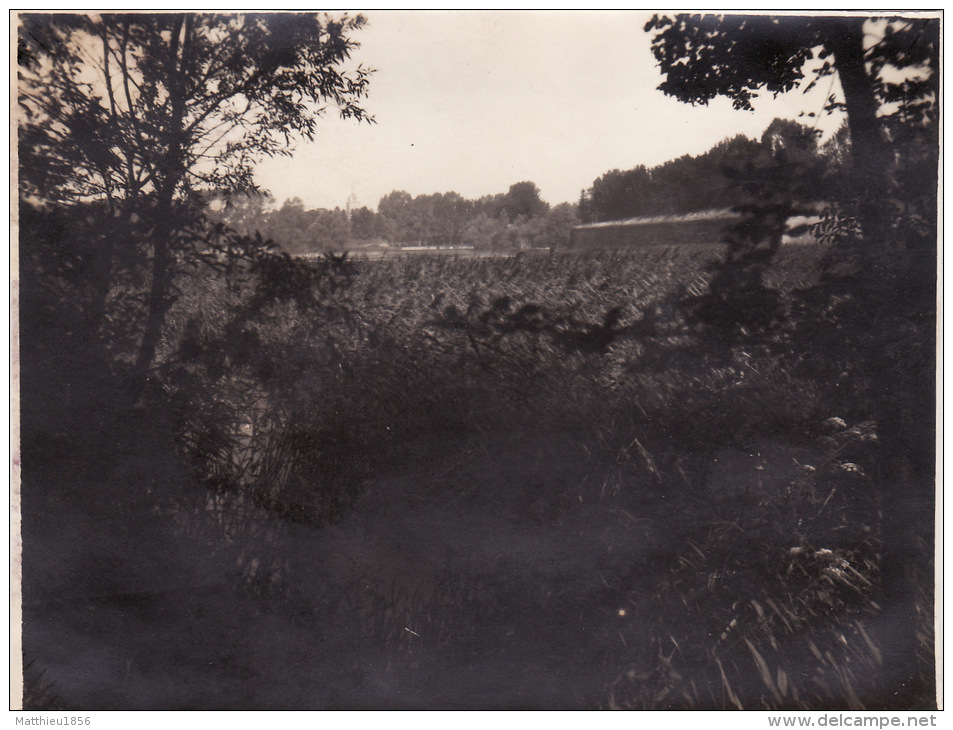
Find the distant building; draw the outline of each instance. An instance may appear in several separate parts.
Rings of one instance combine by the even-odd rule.
[[[353,211],[363,207],[358,198],[353,191],[348,198],[346,204],[346,211],[348,220],[350,220]]]

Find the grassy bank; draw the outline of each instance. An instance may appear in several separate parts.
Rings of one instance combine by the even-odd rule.
[[[25,645],[34,703],[77,708],[634,708],[926,708],[932,705],[932,481],[929,434],[917,428],[917,388],[883,387],[895,371],[916,378],[929,336],[898,314],[873,338],[850,296],[821,286],[821,247],[784,246],[767,277],[782,299],[780,321],[768,331],[728,340],[692,319],[683,303],[705,291],[717,249],[695,247],[461,259],[424,255],[375,261],[319,261],[274,271],[201,273],[180,282],[181,296],[170,312],[149,407],[131,414],[50,404],[48,392],[73,392],[58,353],[26,352],[25,359],[44,379],[25,377],[24,474]],[[875,367],[869,355],[878,341],[894,346]]]

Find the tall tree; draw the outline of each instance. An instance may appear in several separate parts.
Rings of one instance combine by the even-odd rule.
[[[366,207],[361,207],[351,212],[350,223],[350,234],[354,239],[361,240],[367,240],[373,238],[375,234],[375,214]]]
[[[650,171],[643,166],[624,172],[616,169],[607,172],[597,179],[590,188],[582,193],[579,205],[581,219],[586,222],[617,220],[645,214],[651,210],[651,201],[645,200],[650,194],[652,180]]]
[[[760,144],[741,135],[723,141],[699,156],[684,155],[651,169],[640,166],[628,171],[611,170],[598,178],[588,190],[583,191],[579,204],[579,217],[584,222],[610,221],[639,216],[678,214],[711,208],[726,207],[742,202],[737,190],[730,185],[725,173],[730,169],[743,167],[753,162],[762,152]]]
[[[567,248],[570,242],[572,227],[579,223],[576,204],[562,203],[552,207],[545,217],[541,232],[536,242],[537,245],[549,247],[553,251],[561,250]]]
[[[841,245],[859,239],[863,247],[846,253],[853,266],[847,281],[862,284],[820,300],[840,322],[839,340],[850,339],[862,391],[871,392],[870,413],[878,423],[881,439],[884,549],[881,554],[882,595],[893,611],[886,622],[885,661],[895,668],[896,706],[935,701],[927,679],[933,669],[917,635],[918,569],[927,585],[932,574],[931,555],[919,548],[922,533],[930,533],[935,483],[934,385],[936,198],[939,82],[939,19],[915,14],[908,17],[874,18],[843,16],[800,17],[681,15],[672,18],[656,16],[645,26],[653,35],[652,48],[666,78],[659,88],[685,102],[703,104],[720,95],[730,98],[737,109],[750,109],[759,92],[780,93],[837,73],[843,101],[830,97],[827,107],[845,110],[851,150],[844,190],[832,189],[859,224],[861,234],[838,237]],[[738,225],[730,242],[729,256],[716,275],[723,281],[721,305],[749,281],[751,293],[763,295],[750,308],[763,312],[772,309],[771,293],[753,278],[769,258],[758,255],[762,240],[779,241],[788,202],[771,196],[771,187],[805,180],[805,175],[790,174],[791,150],[781,147],[777,166],[756,172],[747,182],[753,186],[761,173],[759,211]],[[818,317],[808,329],[824,332]]]
[[[405,244],[412,242],[414,233],[411,229],[413,224],[413,197],[405,191],[399,191],[395,190],[380,199],[378,206],[378,212],[383,220],[389,222],[388,228],[393,230],[394,241]]]
[[[253,165],[264,156],[290,155],[292,137],[312,139],[318,120],[330,105],[344,117],[372,121],[359,104],[367,89],[370,71],[362,68],[346,72],[343,67],[357,44],[348,37],[364,25],[364,18],[280,13],[244,14],[139,13],[80,15],[27,13],[18,16],[20,197],[45,204],[98,203],[111,215],[136,223],[148,263],[147,312],[133,371],[134,390],[141,391],[154,358],[166,312],[171,305],[176,263],[193,243],[202,212],[195,195],[200,189],[231,192],[254,191]],[[110,249],[101,257],[108,276],[114,254]]]
[[[541,199],[539,190],[535,183],[528,181],[524,181],[511,185],[503,200],[503,211],[509,221],[513,223],[518,217],[528,218],[545,214],[550,206]]]
[[[434,243],[438,245],[460,245],[464,227],[472,212],[472,204],[457,193],[452,191],[442,195],[438,194],[434,196],[434,229],[432,233]]]
[[[789,91],[804,82],[813,87],[819,79],[837,73],[843,93],[842,103],[831,98],[828,106],[841,108],[846,112],[852,151],[853,189],[864,234],[872,248],[886,243],[884,203],[895,164],[888,121],[891,116],[915,117],[921,124],[937,123],[939,22],[929,17],[870,18],[846,16],[677,15],[673,18],[655,15],[644,28],[653,34],[652,49],[666,78],[658,87],[664,92],[690,104],[706,104],[719,95],[731,99],[735,108],[750,110],[760,92],[776,94]]]
[[[319,251],[324,252],[339,251],[346,246],[349,232],[347,214],[339,209],[320,211],[305,233],[306,251],[310,253]]]

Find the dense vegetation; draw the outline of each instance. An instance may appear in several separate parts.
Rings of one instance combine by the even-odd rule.
[[[91,357],[80,333],[68,329],[77,302],[24,286],[24,308],[50,317],[24,332],[24,439],[26,535],[60,534],[26,566],[26,658],[41,657],[52,705],[67,707],[855,707],[922,707],[931,704],[931,512],[929,463],[913,455],[932,449],[910,396],[895,405],[908,415],[901,431],[884,432],[882,382],[902,372],[929,378],[928,335],[903,319],[884,333],[859,333],[852,324],[854,302],[826,294],[820,278],[825,249],[813,246],[784,249],[766,279],[788,315],[772,332],[733,343],[685,319],[681,302],[705,291],[718,249],[664,249],[478,259],[428,258],[300,264],[278,257],[184,280],[160,354],[154,397],[147,412],[110,411],[109,392],[90,389],[105,374],[76,370]],[[74,665],[86,636],[95,636],[103,655],[96,683],[78,684]],[[896,558],[922,590],[914,597],[892,596],[882,577],[882,561]],[[894,453],[906,453],[912,474],[902,503],[881,476]],[[885,509],[904,509],[908,531],[886,536],[879,514]],[[913,645],[898,643],[896,612],[908,616]],[[890,347],[873,370],[865,363],[882,334]]]
[[[208,216],[211,197],[245,195],[254,153],[277,154],[287,130],[310,135],[316,118],[298,94],[337,103],[358,119],[367,76],[338,73],[363,20],[259,15],[32,16],[21,27],[21,196],[19,202],[24,702],[32,709],[632,708],[923,709],[935,706],[934,623],[936,125],[917,88],[876,87],[901,110],[882,122],[892,158],[876,185],[859,184],[857,164],[829,165],[799,128],[787,125],[726,178],[743,199],[722,240],[710,246],[555,252],[464,258],[423,254],[374,261],[352,255],[297,259],[261,234],[254,207],[243,208],[245,230]],[[532,183],[519,183],[470,223],[516,236],[550,216]],[[468,235],[452,211],[457,197],[395,195],[382,212],[429,210],[428,228],[406,218],[408,242]],[[671,73],[680,74],[678,35],[702,22],[710,45],[747,29],[687,18],[653,20]],[[828,203],[809,246],[780,245],[794,215],[818,198]],[[896,44],[887,32],[880,57],[929,58],[932,41]],[[836,42],[825,23],[809,19],[786,43]],[[200,163],[210,136],[224,124],[239,141],[217,147],[213,173]],[[342,236],[341,214],[318,214],[305,227]],[[853,125],[842,141],[852,160],[870,140]],[[754,79],[733,74],[724,87],[744,102]],[[102,88],[88,82],[89,69],[104,74]],[[918,23],[895,31],[908,41]],[[98,68],[85,60],[101,47]]]
[[[803,156],[826,174],[836,174],[843,162],[844,129],[821,145],[818,140],[819,134],[816,129],[790,120],[775,119],[764,132],[760,140],[753,140],[741,135],[725,140],[706,152],[697,156],[685,155],[651,169],[641,166],[625,171],[613,170],[604,174],[582,193],[578,206],[580,219],[585,223],[625,219],[633,217],[680,214],[709,209],[728,208],[750,202],[751,197],[733,181],[737,172],[752,167],[763,167],[778,147],[798,147]],[[822,194],[820,187],[814,194]]]
[[[349,212],[339,209],[307,209],[298,198],[287,200],[279,207],[269,198],[256,195],[213,196],[210,202],[212,218],[243,234],[261,232],[263,236],[277,241],[287,253],[298,254],[359,250],[363,247],[385,245],[398,246],[469,247],[481,250],[511,251],[533,248],[561,248],[569,242],[570,228],[577,222],[575,206],[565,203],[551,207],[541,197],[535,183],[526,181],[512,185],[507,193],[468,200],[454,192],[412,196],[404,191],[393,191],[380,200],[376,213],[363,206]]]
[[[790,120],[775,119],[757,141],[741,135],[724,141],[699,156],[686,155],[649,170],[643,166],[627,171],[612,170],[599,177],[581,196],[577,204],[563,203],[552,207],[540,198],[538,187],[530,181],[513,184],[507,192],[471,200],[453,192],[412,196],[404,191],[394,191],[380,199],[376,213],[363,206],[348,213],[340,209],[307,209],[298,198],[280,204],[265,196],[232,195],[212,197],[213,218],[244,234],[259,233],[280,243],[284,251],[294,254],[358,249],[369,244],[444,246],[467,246],[482,250],[516,250],[532,248],[564,248],[569,242],[572,225],[645,216],[675,215],[702,210],[732,207],[751,202],[752,198],[735,180],[740,171],[769,166],[777,148],[797,149],[805,164],[810,163],[819,177],[839,175],[843,169],[846,129],[820,145],[817,130]],[[819,201],[825,189],[819,185],[813,193]]]

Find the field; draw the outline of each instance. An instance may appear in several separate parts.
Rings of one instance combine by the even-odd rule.
[[[933,706],[933,442],[922,406],[932,404],[930,333],[888,302],[879,313],[821,282],[823,246],[783,246],[766,277],[779,303],[769,328],[718,328],[689,305],[705,293],[718,247],[675,247],[480,258],[418,255],[374,260],[276,261],[254,270],[199,271],[180,282],[181,296],[169,314],[150,410],[115,416],[93,398],[56,367],[54,348],[24,351],[24,542],[37,549],[23,567],[28,706],[70,709],[824,709],[924,709]]]

